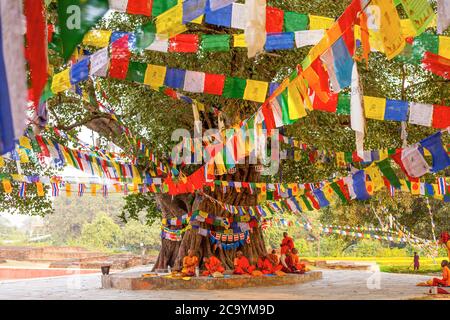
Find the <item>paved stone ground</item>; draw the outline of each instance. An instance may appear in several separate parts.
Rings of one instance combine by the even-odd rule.
[[[124,300],[131,299],[136,300],[159,299],[218,299],[222,300],[233,299],[292,299],[296,300],[327,299],[349,300],[356,299],[410,299],[424,297],[428,288],[416,287],[415,283],[430,279],[426,276],[399,274],[377,273],[366,271],[328,270],[323,270],[323,279],[309,283],[289,286],[254,288],[209,291],[203,290],[179,291],[170,290],[158,291],[126,291],[110,289],[101,289],[100,274],[92,275],[70,276],[40,279],[4,281],[0,282],[0,299],[89,299]],[[367,284],[368,278],[370,286],[370,290]]]

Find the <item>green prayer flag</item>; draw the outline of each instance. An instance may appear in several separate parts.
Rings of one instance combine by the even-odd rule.
[[[147,48],[154,42],[156,31],[156,26],[154,23],[150,22],[149,23],[142,25],[136,29],[135,33],[136,39],[136,47],[139,49],[143,50]]]
[[[340,187],[336,182],[333,182],[330,186],[335,192],[338,196],[342,202],[347,203],[348,201],[345,196]]]
[[[132,81],[140,83],[144,83],[144,80],[147,67],[147,64],[136,62],[131,62],[129,63],[128,72],[126,78],[127,81]]]
[[[284,16],[284,31],[287,32],[293,32],[297,31],[306,30],[309,22],[309,18],[307,14],[296,13],[296,12],[285,11]]]
[[[285,125],[293,124],[297,120],[291,120],[289,116],[288,91],[287,87],[282,93],[281,95],[277,97],[277,99],[280,105],[282,112],[282,120]]]
[[[271,201],[274,200],[273,191],[267,191],[266,194],[266,199],[267,201]]]
[[[108,0],[58,0],[58,7],[57,11],[63,49],[63,57],[66,62],[69,59],[77,46],[82,41],[84,36],[104,15],[109,9],[109,4]]]
[[[389,158],[388,158],[378,162],[375,162],[385,177],[389,180],[390,184],[396,188],[400,188],[401,184],[397,176],[394,171],[390,165],[390,163]]]
[[[152,16],[155,17],[159,16],[159,15],[176,5],[177,5],[177,0],[153,0],[152,12]]]
[[[350,95],[348,94],[341,94],[341,92],[338,96],[337,114],[340,115],[350,115]]]
[[[308,199],[305,195],[302,195],[301,198],[308,209],[309,211],[313,211],[313,208],[310,203]]]
[[[344,158],[347,164],[348,163],[352,163],[353,161],[353,156],[352,152],[345,152],[344,154]]]
[[[230,35],[227,34],[223,35],[209,35],[205,34],[201,36],[201,49],[206,52],[228,52],[230,49]]]
[[[246,80],[244,79],[239,78],[235,77],[226,77],[226,78],[223,90],[223,97],[230,98],[242,99],[243,98],[246,86]]]
[[[416,65],[420,64],[423,58],[426,51],[438,54],[439,48],[439,38],[437,35],[426,32],[414,38],[413,44],[407,44],[401,54],[395,58],[401,61],[407,63]]]

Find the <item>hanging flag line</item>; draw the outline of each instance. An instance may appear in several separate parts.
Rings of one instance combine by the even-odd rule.
[[[141,83],[156,88],[164,86],[193,93],[206,93],[231,98],[241,99],[258,102],[264,102],[268,94],[271,98],[280,89],[280,85],[276,83],[270,83],[258,80],[244,79],[217,74],[211,74],[137,62],[128,61],[125,69],[121,70],[120,78],[115,71],[117,66],[124,61],[118,62],[112,54],[109,77]],[[368,96],[364,96],[364,106],[367,119],[402,122],[407,121],[412,124],[438,128],[444,128],[450,125],[450,107],[445,106],[395,100]],[[95,53],[69,68],[55,75],[52,82],[52,89],[53,95],[70,89],[72,85],[88,79],[88,75],[92,72],[93,59],[97,59]],[[344,115],[350,115],[350,94],[336,93],[330,95],[327,103],[323,103],[317,94],[313,98],[310,110],[317,110]],[[272,101],[272,108],[282,108],[278,111],[272,110],[276,114],[281,113],[282,119],[277,120],[279,124],[286,122],[288,115],[283,113],[293,112],[288,105],[288,110],[284,111],[284,103],[277,99]],[[294,101],[286,100],[288,104]],[[107,65],[108,58],[104,61]],[[274,113],[271,120],[274,121]]]

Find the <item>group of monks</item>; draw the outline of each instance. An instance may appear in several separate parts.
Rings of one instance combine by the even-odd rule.
[[[305,273],[305,265],[299,261],[298,252],[294,245],[293,239],[285,232],[283,235],[283,239],[281,245],[281,255],[279,259],[275,249],[269,254],[264,254],[259,257],[257,261],[257,265],[251,265],[247,257],[245,257],[242,251],[237,251],[234,261],[234,267],[233,274],[240,275],[252,275],[254,271],[258,270],[263,274],[274,274],[281,271],[285,273]],[[211,276],[217,273],[223,274],[225,270],[220,260],[216,257],[212,255],[211,256],[203,258],[205,269],[202,273],[203,276]],[[186,276],[191,276],[195,275],[195,270],[199,265],[199,260],[197,256],[195,256],[193,250],[189,250],[187,256],[183,258],[183,264],[182,273]]]

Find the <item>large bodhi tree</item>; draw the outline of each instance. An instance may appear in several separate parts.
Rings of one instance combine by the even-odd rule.
[[[179,141],[171,142],[171,134],[175,129],[184,128],[192,131],[194,120],[191,107],[140,84],[106,78],[96,80],[104,92],[107,101],[121,117],[129,129],[144,140],[146,145],[162,157],[167,156],[171,147]],[[288,76],[307,54],[309,48],[266,53],[254,59],[248,59],[245,48],[231,48],[230,52],[189,54],[148,52],[133,53],[132,60],[136,61],[257,80],[277,82]],[[417,67],[404,64],[396,60],[388,61],[381,53],[371,53],[369,66],[360,65],[363,87],[366,95],[430,103],[449,104],[449,84]],[[83,101],[76,95],[70,92],[60,94],[49,101],[48,106],[50,114],[49,124],[76,135],[83,126],[97,132],[102,138],[100,144],[109,140],[126,150],[138,153],[136,146],[130,146],[116,121],[108,114],[100,112],[97,106]],[[355,147],[354,134],[349,128],[349,117],[313,111],[308,116],[285,128],[285,134],[322,149],[341,151],[352,151]],[[139,211],[147,210],[149,222],[161,217],[169,219],[197,209],[219,216],[228,216],[228,212],[199,194],[177,196],[140,194],[129,195],[123,211],[123,219],[136,218]],[[299,161],[287,160],[282,162],[279,173],[271,177],[261,177],[253,165],[239,165],[235,173],[217,177],[228,181],[267,182],[311,182],[348,174],[348,169],[336,167],[334,161],[327,163],[312,163],[305,152]],[[188,230],[180,243],[163,239],[161,250],[155,268],[165,268],[170,265],[178,269],[188,249],[195,249],[200,257],[211,254],[217,255],[227,268],[231,268],[235,250],[226,251],[212,245],[208,238],[200,236],[193,230]],[[369,208],[377,205],[379,199],[387,198],[384,193],[371,200],[325,210],[323,220],[327,222],[362,224],[376,221]],[[219,108],[229,127],[255,113],[259,104],[240,100],[230,100],[217,96],[194,94],[190,96],[207,105]],[[351,1],[288,0],[284,1],[268,1],[268,5],[291,11],[331,17],[338,17]],[[368,120],[368,133],[365,141],[367,149],[402,147],[399,123]],[[145,17],[114,13],[101,21],[96,28],[126,31],[134,31],[136,27],[150,20]],[[205,192],[217,200],[233,205],[255,205],[258,197],[245,191],[239,193],[229,189],[225,194],[221,188]],[[254,264],[258,255],[266,252],[263,233],[259,227],[251,232],[250,241],[242,249]],[[406,219],[401,222],[408,226],[416,226],[415,232],[426,234],[430,227],[427,223],[428,212],[419,210],[413,219]],[[212,34],[231,34],[236,32],[229,29],[205,25],[189,25],[189,33]],[[432,133],[432,129],[410,126],[408,130],[410,142],[415,142]],[[217,117],[212,113],[205,112],[202,116],[203,129],[218,128]],[[449,205],[432,201],[433,208],[437,208],[438,219],[448,220]],[[50,61],[56,73],[65,68],[57,52],[50,49]],[[49,23],[56,23],[56,2],[51,2],[48,8]],[[421,205],[401,198],[402,206],[410,211]],[[82,90],[94,94],[96,87],[88,80],[81,85]],[[179,169],[186,175],[196,170],[199,166],[188,166]],[[401,219],[403,211],[387,206],[391,213]],[[140,161],[140,168],[145,170],[148,164]],[[416,224],[419,216],[422,223]]]

